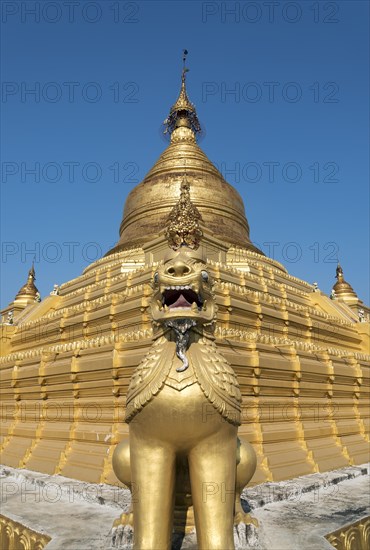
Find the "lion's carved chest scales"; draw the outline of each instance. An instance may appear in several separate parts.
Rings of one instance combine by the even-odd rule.
[[[241,396],[236,376],[233,370],[227,361],[217,350],[216,346],[212,340],[202,337],[197,341],[192,343],[186,353],[189,361],[189,368],[183,372],[177,372],[176,369],[179,365],[179,360],[176,356],[176,345],[165,337],[161,335],[153,344],[147,355],[143,359],[132,376],[127,396],[126,407],[126,421],[130,422],[162,389],[165,385],[179,391],[179,399],[183,398],[182,390],[194,384],[198,384],[207,399],[223,418],[235,425],[240,425]]]

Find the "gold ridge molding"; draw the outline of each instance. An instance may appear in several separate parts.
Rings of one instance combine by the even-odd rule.
[[[0,515],[0,542],[2,550],[41,550],[50,542],[51,537],[45,534],[39,533],[13,520],[2,515]]]
[[[357,549],[362,550],[370,547],[370,516],[368,516],[352,524],[343,527],[325,536],[329,543],[337,550],[353,550]]]

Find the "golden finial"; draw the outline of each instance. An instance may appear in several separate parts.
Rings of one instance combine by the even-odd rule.
[[[183,52],[183,62],[182,79],[182,83],[185,84],[186,76],[186,72],[190,71],[189,70],[186,66],[186,59],[188,54],[188,50],[184,49]]]
[[[183,246],[187,246],[192,249],[197,249],[201,238],[203,234],[200,228],[199,222],[202,218],[200,212],[191,201],[190,194],[190,186],[185,173],[182,180],[180,197],[177,203],[173,208],[167,220],[167,224],[166,237],[171,248],[176,250]]]
[[[343,270],[339,262],[338,262],[336,270],[336,277],[338,281],[343,280]]]
[[[181,80],[181,84],[180,93],[178,98],[176,102],[171,108],[171,113],[180,110],[185,109],[191,112],[195,112],[195,108],[189,99],[187,95],[186,84],[186,73],[190,71],[186,66],[186,59],[188,52],[185,48],[183,51],[183,66]]]
[[[196,134],[201,132],[201,127],[197,116],[195,107],[188,97],[186,87],[186,75],[189,70],[186,66],[186,59],[189,51],[185,49],[183,51],[183,66],[181,78],[181,86],[179,95],[177,100],[171,108],[168,118],[164,121],[165,129],[164,133],[172,134],[175,129],[179,127],[186,127],[191,129]]]

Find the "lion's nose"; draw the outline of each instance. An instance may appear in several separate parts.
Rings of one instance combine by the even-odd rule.
[[[180,261],[178,261],[170,266],[166,269],[166,273],[171,276],[178,277],[182,277],[189,274],[191,270],[186,264]]]

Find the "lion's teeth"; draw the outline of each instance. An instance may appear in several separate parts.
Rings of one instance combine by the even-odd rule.
[[[164,310],[165,312],[169,311],[169,309],[167,305],[164,305]]]
[[[175,288],[176,290],[180,290],[181,287],[177,285],[176,287],[175,285]]]
[[[170,289],[173,290],[177,289],[176,288],[175,286],[171,285]]]
[[[184,286],[184,289],[188,289],[187,290],[191,288],[189,287],[191,286],[188,285]]]
[[[196,303],[197,302],[193,302],[191,306],[191,310],[194,311],[198,311],[198,307]]]
[[[162,309],[162,302],[159,300],[157,300],[157,303],[160,310]]]
[[[205,300],[203,304],[203,308],[201,309],[206,310],[207,300]]]

